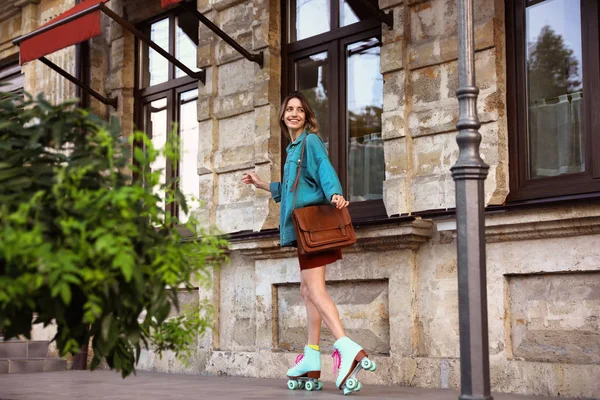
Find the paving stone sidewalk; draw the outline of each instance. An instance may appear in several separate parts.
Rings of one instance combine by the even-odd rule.
[[[291,391],[287,389],[286,380],[204,376],[147,372],[140,371],[137,376],[132,376],[123,380],[117,373],[110,371],[66,371],[29,374],[0,375],[0,400],[59,400],[63,399],[110,400],[131,400],[202,399],[213,400],[262,399],[266,400],[297,399],[339,400],[344,399],[381,399],[426,400],[458,399],[458,392],[451,390],[438,390],[398,387],[367,385],[359,392],[345,398],[332,382],[326,382],[323,390],[319,392],[308,392],[304,390]],[[505,394],[494,394],[494,400],[550,400],[550,397],[509,395]]]

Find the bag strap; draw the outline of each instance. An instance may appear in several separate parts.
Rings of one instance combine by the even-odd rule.
[[[295,209],[297,194],[299,183],[299,182],[303,160],[303,156],[305,151],[306,143],[307,138],[310,133],[307,133],[306,137],[303,140],[302,146],[301,153],[298,165],[298,169],[296,177],[293,185],[290,191],[291,192],[295,191],[294,195],[294,199],[292,209],[293,210]]]

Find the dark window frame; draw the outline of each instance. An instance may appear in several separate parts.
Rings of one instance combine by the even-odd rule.
[[[186,75],[176,78],[176,65],[168,63],[169,72],[167,81],[151,86],[143,87],[142,72],[149,69],[149,59],[140,44],[136,39],[135,55],[134,120],[137,128],[147,132],[145,108],[149,103],[166,97],[167,102],[166,133],[169,137],[173,132],[174,123],[179,127],[175,133],[179,138],[181,117],[179,110],[181,104],[179,94],[199,88],[199,80]],[[152,24],[165,19],[169,19],[169,44],[168,49],[163,49],[175,56],[176,40],[176,19],[183,11],[176,9],[158,15],[139,24],[138,28],[149,36]],[[167,182],[173,182],[180,177],[180,162],[174,167],[168,159],[165,166],[165,178]],[[179,209],[175,203],[167,204],[165,211],[179,217]],[[142,147],[140,142],[134,145]]]
[[[527,103],[525,38],[526,32],[526,7],[541,3],[540,0],[529,1],[525,0],[506,0],[507,97],[509,145],[509,168],[510,192],[507,201],[519,201],[600,192],[600,114],[594,110],[600,109],[600,47],[599,42],[600,8],[596,0],[581,0],[583,93],[584,97],[583,112],[585,156],[585,172],[533,179],[528,178],[529,162],[527,134],[527,124],[528,116]]]
[[[330,160],[338,172],[344,193],[348,193],[347,181],[348,171],[347,148],[347,141],[342,133],[346,131],[346,53],[345,49],[347,45],[374,37],[378,37],[381,42],[382,34],[382,23],[374,18],[364,20],[339,28],[339,0],[330,0],[331,20],[331,30],[299,41],[288,42],[289,27],[295,27],[295,13],[291,11],[294,5],[294,0],[282,0],[281,5],[286,12],[282,13],[282,40],[283,46],[282,59],[282,100],[295,86],[296,75],[292,70],[296,61],[316,53],[327,52],[329,73],[328,86],[329,112],[329,132],[339,132],[338,135],[329,135]],[[383,199],[351,202],[349,209],[354,222],[358,222],[387,217]],[[283,156],[290,139],[283,137],[281,141],[281,153]],[[281,176],[283,176],[284,163],[281,163]]]

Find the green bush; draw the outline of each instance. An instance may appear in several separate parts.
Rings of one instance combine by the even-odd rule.
[[[54,106],[41,96],[37,98],[0,94],[0,327],[6,339],[23,335],[29,338],[33,324],[57,324],[56,343],[61,356],[75,353],[90,340],[93,353],[92,368],[96,368],[103,359],[125,377],[134,371],[142,348],[150,348],[159,353],[169,350],[183,357],[189,356],[198,337],[211,324],[210,305],[203,304],[183,312],[179,308],[177,292],[199,285],[209,285],[213,268],[224,260],[226,243],[214,234],[197,230],[197,222],[191,219],[183,230],[177,218],[164,211],[164,202],[156,193],[165,192],[166,204],[176,203],[187,213],[185,199],[172,183],[159,185],[160,170],[150,171],[150,164],[161,154],[173,162],[177,162],[179,151],[176,143],[169,143],[163,151],[155,150],[148,136],[138,132],[125,141],[115,120],[108,124],[84,110],[76,108],[74,101]],[[182,230],[191,233],[183,244]],[[168,316],[178,311],[178,317]]]

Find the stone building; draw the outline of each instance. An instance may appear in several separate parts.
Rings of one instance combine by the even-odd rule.
[[[101,33],[82,45],[55,51],[46,57],[71,74],[79,76],[104,97],[117,99],[116,108],[84,95],[95,112],[119,117],[126,135],[136,127],[149,132],[158,146],[166,139],[171,121],[178,121],[185,152],[178,171],[184,191],[204,202],[195,211],[203,221],[231,234],[230,263],[214,273],[214,288],[200,291],[190,301],[211,298],[217,311],[214,331],[199,340],[196,361],[186,368],[172,357],[159,359],[151,351],[143,355],[140,368],[162,371],[282,378],[305,342],[304,311],[299,294],[299,270],[293,249],[278,247],[278,206],[264,193],[241,183],[242,172],[254,171],[265,180],[279,180],[286,143],[277,124],[281,98],[291,90],[302,90],[314,103],[331,158],[342,179],[358,234],[358,243],[326,270],[329,287],[350,336],[357,338],[378,363],[378,373],[363,377],[363,382],[438,388],[456,387],[460,384],[454,183],[449,172],[457,157],[457,8],[454,0],[379,0],[379,9],[394,18],[390,25],[380,22],[364,0],[198,0],[195,8],[251,54],[263,54],[263,65],[248,59],[178,4],[161,8],[160,0],[109,0],[106,5],[191,69],[191,74],[184,73],[113,20],[103,16]],[[589,0],[475,0],[476,65],[482,154],[490,169],[485,184],[490,361],[493,391],[595,398],[600,391],[600,154],[599,121],[591,100],[600,88],[598,2]],[[0,79],[31,92],[46,92],[53,102],[76,95],[75,86],[37,60],[18,67],[19,48],[11,43],[76,5],[74,0],[8,0],[0,13]],[[322,345],[324,366],[328,365],[332,339],[325,330]],[[333,381],[333,372],[324,367],[324,380]],[[35,331],[38,338],[52,334],[47,331]]]

